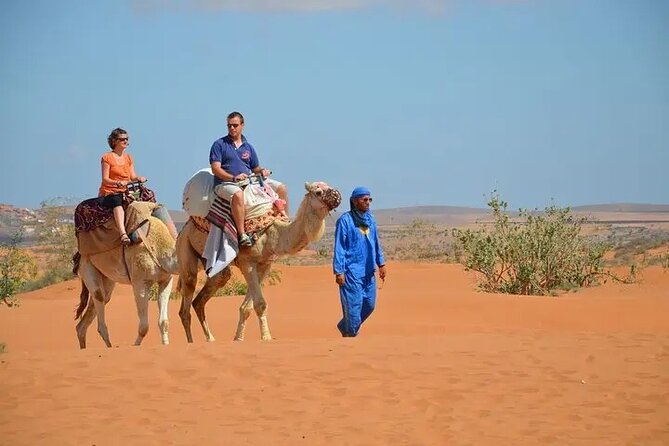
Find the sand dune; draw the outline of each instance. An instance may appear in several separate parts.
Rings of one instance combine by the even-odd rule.
[[[257,324],[248,323],[246,342],[232,342],[241,297],[214,298],[208,305],[208,320],[218,342],[206,343],[198,324],[194,326],[195,344],[186,344],[178,315],[178,301],[170,304],[170,346],[159,345],[156,305],[151,306],[151,329],[142,347],[130,347],[136,336],[137,319],[130,287],[119,285],[107,310],[113,349],[104,348],[93,323],[88,334],[89,349],[79,351],[72,318],[78,295],[78,282],[72,281],[23,295],[20,309],[0,308],[0,341],[7,343],[8,352],[0,356],[0,445],[232,444],[314,445],[571,444],[628,444],[661,445],[669,443],[669,272],[658,267],[646,270],[641,283],[632,285],[608,284],[555,298],[492,295],[475,292],[473,278],[456,265],[390,263],[388,280],[379,293],[377,310],[356,339],[341,339],[334,327],[340,315],[337,291],[328,266],[282,266],[282,283],[265,288],[274,342],[260,342]]]

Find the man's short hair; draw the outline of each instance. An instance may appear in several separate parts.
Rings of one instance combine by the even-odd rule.
[[[244,119],[243,115],[240,112],[234,111],[227,116],[227,119],[228,121],[235,117],[239,118],[242,124],[244,123]]]

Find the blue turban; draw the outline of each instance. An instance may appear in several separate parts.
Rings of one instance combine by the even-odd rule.
[[[351,195],[351,199],[369,195],[371,195],[371,193],[368,188],[367,188],[363,186],[357,186],[353,191]]]

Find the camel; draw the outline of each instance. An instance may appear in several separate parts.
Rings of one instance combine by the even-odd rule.
[[[149,217],[150,227],[144,243],[136,244],[125,247],[119,246],[109,251],[91,255],[83,255],[75,254],[73,272],[80,277],[82,286],[79,305],[76,310],[75,319],[79,319],[76,330],[81,350],[86,348],[86,332],[97,313],[98,331],[107,347],[112,347],[105,319],[105,305],[109,302],[116,283],[132,284],[139,320],[138,335],[133,345],[140,345],[148,331],[148,291],[153,284],[157,282],[159,291],[158,298],[159,318],[158,322],[162,344],[169,345],[168,330],[169,326],[168,315],[168,302],[172,287],[172,275],[178,273],[178,269],[175,248],[175,240],[164,223],[156,217]],[[90,299],[94,304],[88,304]]]
[[[281,255],[293,254],[305,248],[308,244],[321,238],[325,227],[324,220],[329,213],[341,203],[341,194],[323,182],[305,183],[306,193],[292,222],[277,220],[263,232],[252,247],[241,248],[233,263],[240,270],[248,285],[248,291],[239,309],[239,321],[234,339],[240,341],[244,339],[245,323],[254,309],[258,318],[262,340],[272,340],[267,319],[267,305],[262,292],[261,283],[268,273],[274,261]],[[207,279],[194,301],[193,296],[196,285],[198,269],[202,261],[202,254],[208,234],[198,228],[190,218],[179,234],[176,245],[179,269],[180,292],[182,299],[179,313],[189,343],[193,343],[190,310],[192,304],[208,342],[215,340],[206,320],[205,305],[215,292],[231,278],[230,265],[217,274]]]

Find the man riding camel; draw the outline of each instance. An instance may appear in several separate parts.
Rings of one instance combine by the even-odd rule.
[[[227,116],[227,124],[228,134],[214,142],[211,148],[209,158],[212,171],[215,177],[215,190],[216,195],[230,202],[232,215],[239,237],[239,246],[252,246],[253,242],[250,236],[246,234],[244,225],[245,217],[245,207],[242,189],[237,183],[247,178],[252,173],[261,174],[269,185],[286,204],[283,212],[287,217],[288,209],[287,187],[280,182],[269,178],[271,171],[260,166],[257,154],[254,148],[243,135],[244,123],[244,118],[241,113],[234,111]]]

